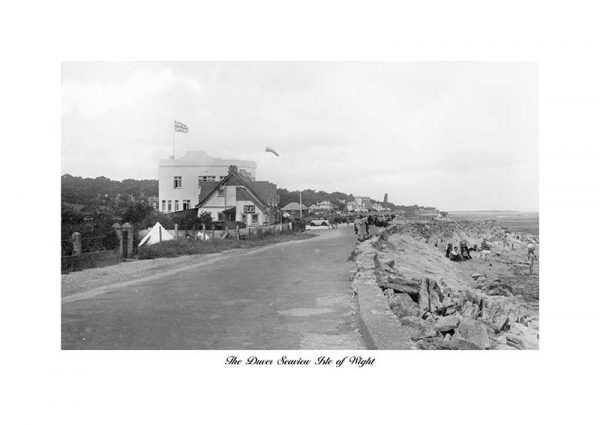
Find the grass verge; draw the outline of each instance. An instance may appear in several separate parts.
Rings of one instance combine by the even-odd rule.
[[[235,240],[227,239],[223,240],[219,239],[205,241],[197,240],[182,239],[167,241],[153,245],[140,247],[138,251],[138,259],[148,259],[166,257],[174,257],[186,255],[205,254],[214,253],[232,249],[258,247],[270,244],[293,240],[300,240],[313,237],[316,235],[304,233],[288,233],[286,234],[272,235],[266,236],[256,239]]]

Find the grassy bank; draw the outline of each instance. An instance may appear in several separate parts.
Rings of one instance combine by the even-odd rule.
[[[206,241],[182,239],[167,241],[154,245],[140,247],[138,253],[138,259],[148,259],[166,257],[174,257],[186,255],[203,254],[214,253],[232,249],[258,247],[270,244],[292,240],[299,240],[314,237],[315,235],[304,233],[286,233],[288,234],[270,235],[256,239],[236,240],[227,239],[223,240],[219,239]]]

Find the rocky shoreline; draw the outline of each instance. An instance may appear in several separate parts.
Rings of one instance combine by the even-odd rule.
[[[531,274],[526,258],[528,235],[511,233],[493,221],[463,221],[411,222],[395,223],[380,232],[376,237],[359,244],[356,251],[357,272],[354,279],[355,290],[359,295],[359,303],[368,301],[360,298],[359,288],[371,285],[378,287],[380,291],[367,293],[369,297],[383,297],[401,327],[397,334],[404,338],[403,346],[420,349],[492,349],[501,350],[524,349],[539,349],[539,335],[538,305],[539,283],[537,264]],[[475,253],[473,260],[454,262],[445,257],[445,244],[466,240],[470,245],[481,242],[484,236],[491,245],[491,253],[483,257]],[[381,349],[390,348],[374,344]],[[372,309],[366,315],[376,312]]]

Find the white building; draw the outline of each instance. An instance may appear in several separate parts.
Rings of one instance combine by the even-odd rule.
[[[201,200],[202,191],[213,185],[209,183],[221,181],[228,175],[230,166],[235,165],[238,169],[238,173],[248,180],[255,180],[256,166],[255,161],[237,160],[233,159],[228,160],[213,158],[203,151],[189,151],[182,158],[163,160],[159,160],[159,210],[166,213],[193,208]]]
[[[277,206],[279,199],[275,184],[264,181],[255,181],[247,179],[239,173],[235,166],[231,166],[228,173],[223,180],[217,183],[212,183],[212,188],[208,189],[201,198],[196,206],[198,210],[198,217],[204,213],[210,213],[213,220],[242,222],[248,226],[278,223],[280,218]]]

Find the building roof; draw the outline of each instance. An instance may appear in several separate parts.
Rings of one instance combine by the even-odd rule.
[[[304,210],[308,210],[308,208],[306,206],[302,205],[302,208],[299,203],[295,202],[291,202],[282,208],[282,210],[287,211],[294,211],[298,210],[298,212],[301,208]]]
[[[256,162],[246,160],[226,159],[214,158],[210,156],[204,151],[187,151],[185,155],[179,158],[162,160],[159,161],[159,166],[191,166],[204,165],[227,166],[234,165],[241,167],[255,169],[256,167]]]
[[[275,184],[265,181],[256,182],[245,179],[238,171],[236,166],[230,166],[228,175],[222,180],[218,182],[201,182],[202,187],[201,192],[201,196],[196,208],[200,207],[222,186],[228,185],[231,186],[241,186],[245,188],[250,198],[260,209],[264,211],[277,203],[277,192]],[[204,183],[207,183],[206,191],[204,188]]]

